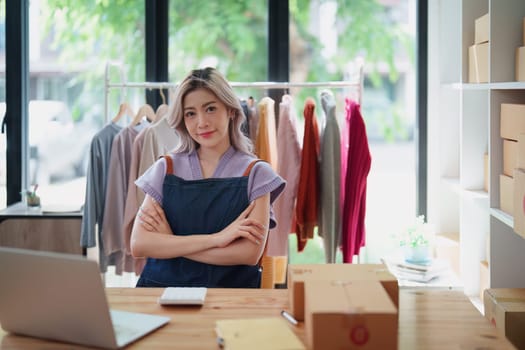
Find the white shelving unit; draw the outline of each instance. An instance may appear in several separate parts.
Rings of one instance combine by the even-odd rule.
[[[513,217],[500,210],[499,176],[503,171],[503,144],[500,135],[500,103],[525,103],[525,83],[515,82],[515,51],[518,46],[523,46],[522,25],[525,14],[525,0],[438,0],[429,2],[429,43],[428,160],[428,178],[429,184],[428,221],[433,223],[439,232],[459,232],[461,277],[465,293],[473,298],[480,295],[480,260],[488,260],[490,272],[489,287],[525,287],[525,240],[513,232]],[[475,20],[489,12],[489,83],[474,84],[468,83],[468,47],[474,43]],[[489,193],[484,191],[484,166],[483,155],[489,153]],[[486,241],[490,244],[490,253],[487,257]]]

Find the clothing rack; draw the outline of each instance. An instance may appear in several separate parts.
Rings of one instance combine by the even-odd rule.
[[[355,80],[343,81],[307,82],[271,82],[267,81],[257,82],[229,82],[233,88],[279,89],[300,88],[353,88],[357,93],[357,99],[360,105],[362,102],[364,79],[364,66],[362,62],[358,60],[357,64],[358,68],[358,76]],[[175,89],[179,83],[159,82],[127,82],[125,78],[125,73],[123,65],[117,62],[107,62],[105,72],[105,122],[109,121],[109,93],[111,89],[119,88],[124,99],[127,88],[160,89]],[[110,80],[110,70],[112,66],[118,68],[121,76],[121,82],[113,83]]]

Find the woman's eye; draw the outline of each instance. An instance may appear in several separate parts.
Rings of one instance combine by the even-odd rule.
[[[193,117],[195,113],[193,112],[186,112],[184,115],[184,117],[188,118]]]
[[[217,108],[214,106],[210,106],[207,108],[207,112],[211,113],[212,112],[216,111]]]

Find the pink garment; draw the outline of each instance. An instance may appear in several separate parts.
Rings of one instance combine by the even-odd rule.
[[[120,131],[115,137],[112,144],[105,202],[104,217],[101,241],[105,255],[108,259],[108,264],[115,265],[115,271],[117,275],[121,275],[123,270],[127,270],[125,263],[125,245],[123,231],[125,205],[127,193],[129,171],[131,160],[131,151],[134,140],[139,132],[138,128],[132,126],[128,126]]]
[[[123,231],[125,246],[125,271],[130,273],[134,271],[136,275],[140,275],[145,264],[145,259],[141,258],[136,261],[131,254],[130,245],[131,233],[135,217],[138,211],[136,186],[134,182],[141,174],[139,174],[139,162],[146,133],[149,128],[142,129],[133,142],[131,154],[130,170],[128,180],[127,196],[126,198],[124,216]]]
[[[341,187],[343,200],[342,225],[342,239],[343,263],[351,263],[354,255],[358,255],[361,247],[365,246],[365,223],[367,178],[371,165],[371,157],[366,130],[366,126],[360,110],[360,105],[350,99],[346,99],[345,109],[346,111],[346,121],[343,133],[342,155],[345,166],[345,172],[341,178]]]
[[[277,172],[287,183],[283,192],[274,205],[274,211],[277,223],[277,227],[271,230],[268,239],[267,256],[288,256],[288,235],[296,229],[292,227],[293,217],[299,179],[299,174],[301,162],[301,148],[296,127],[297,114],[293,105],[293,101],[291,95],[284,95],[280,104],[278,125],[277,132],[277,147],[279,163]]]

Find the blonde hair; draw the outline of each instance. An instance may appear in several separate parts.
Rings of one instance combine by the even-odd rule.
[[[191,71],[182,81],[177,88],[173,104],[172,113],[168,115],[167,120],[170,126],[176,130],[180,138],[179,146],[176,151],[179,152],[191,152],[198,148],[198,144],[193,140],[186,128],[184,121],[183,102],[186,95],[194,90],[204,88],[214,94],[221,102],[225,104],[227,109],[231,114],[232,119],[229,125],[229,132],[230,142],[233,147],[239,151],[249,154],[253,154],[253,146],[251,140],[242,132],[241,127],[246,120],[246,118],[238,98],[230,85],[222,75],[214,68],[209,67],[202,69],[196,69]]]

